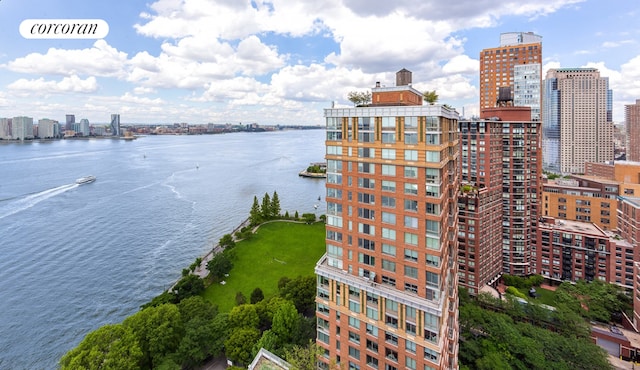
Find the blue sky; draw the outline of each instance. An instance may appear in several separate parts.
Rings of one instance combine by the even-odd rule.
[[[386,85],[395,84],[395,72],[405,67],[413,72],[413,86],[422,91],[435,89],[441,100],[469,116],[478,113],[478,54],[484,48],[499,46],[500,32],[530,31],[543,36],[543,73],[550,67],[596,67],[609,81],[614,93],[614,121],[624,121],[624,106],[640,98],[640,2],[635,0],[539,0],[534,3],[514,0],[413,1],[405,0],[274,0],[270,2],[233,0],[90,0],[0,0],[0,117],[27,116],[63,120],[67,113],[94,123],[108,122],[111,113],[119,113],[123,123],[197,123],[323,124],[323,109],[335,104],[349,105],[347,92],[369,90],[378,81]],[[24,19],[104,19],[109,25],[109,35],[100,40],[26,39],[19,34],[19,25]]]

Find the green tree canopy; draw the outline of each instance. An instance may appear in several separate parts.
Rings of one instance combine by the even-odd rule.
[[[280,295],[284,298],[293,302],[298,311],[302,313],[306,316],[310,316],[314,314],[315,310],[316,282],[315,276],[299,276],[296,278],[288,281],[284,287],[280,291]]]
[[[177,295],[177,300],[180,301],[189,297],[201,294],[205,289],[204,282],[198,275],[189,274],[189,275],[182,277],[176,284],[173,288],[173,292]]]
[[[218,279],[222,279],[226,274],[230,272],[233,267],[233,264],[230,259],[226,253],[219,253],[214,255],[212,259],[207,263],[207,268],[213,277]]]
[[[132,328],[119,324],[105,325],[88,334],[79,345],[64,355],[60,361],[61,370],[86,369],[125,370],[129,369],[133,370],[139,368],[143,354]]]
[[[229,315],[229,324],[232,329],[249,327],[247,328],[258,328],[259,322],[260,320],[255,306],[251,304],[245,304],[233,307]]]
[[[178,308],[173,304],[166,304],[155,307],[152,307],[144,309],[129,317],[124,320],[123,325],[131,328],[138,341],[143,354],[141,364],[141,368],[151,368],[161,363],[164,358],[168,354],[175,352],[184,333],[184,329]]]
[[[252,206],[250,211],[249,220],[252,225],[256,225],[260,223],[262,218],[262,212],[258,200],[257,196],[254,196],[254,198]]]
[[[347,96],[349,101],[351,101],[354,105],[355,106],[361,106],[369,104],[371,102],[372,96],[370,92],[366,92],[350,91]]]
[[[438,95],[435,90],[432,91],[427,91],[423,93],[423,98],[426,102],[430,104],[434,104],[438,99]]]
[[[268,193],[265,193],[265,194],[262,200],[262,204],[261,208],[262,216],[263,220],[269,220],[272,216],[271,202],[270,197]]]
[[[264,298],[264,294],[262,290],[258,287],[256,287],[252,292],[250,298],[250,302],[251,304],[255,304],[263,300]]]
[[[238,329],[233,330],[228,340],[225,342],[226,356],[232,360],[236,364],[246,365],[250,363],[253,357],[253,350],[254,346],[261,336],[260,331],[254,328],[243,327]]]
[[[276,191],[275,190],[271,199],[271,214],[274,218],[279,216],[281,212],[281,208],[279,199],[278,195]]]

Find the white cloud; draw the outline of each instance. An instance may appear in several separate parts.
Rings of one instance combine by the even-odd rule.
[[[59,82],[49,80],[49,82],[43,78],[29,80],[25,79],[20,79],[8,85],[8,89],[21,92],[33,93],[39,95],[46,95],[58,93],[92,93],[98,91],[98,86],[96,78],[92,76],[83,80],[76,75],[73,75],[69,77],[65,77]]]
[[[602,47],[607,48],[614,48],[626,45],[635,43],[635,41],[633,40],[622,40],[618,41],[607,41],[602,43]]]
[[[73,75],[85,75],[115,77],[121,77],[125,75],[125,67],[127,60],[127,54],[119,51],[115,48],[109,45],[104,40],[100,39],[95,42],[93,47],[85,49],[65,49],[49,48],[46,54],[32,53],[24,57],[16,59],[2,66],[12,71],[16,72],[38,74]]]

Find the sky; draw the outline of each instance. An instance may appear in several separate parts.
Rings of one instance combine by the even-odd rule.
[[[395,85],[395,73],[404,67],[413,72],[413,87],[421,91],[436,90],[440,103],[452,106],[468,117],[479,114],[478,74],[480,50],[499,46],[501,32],[532,32],[542,36],[543,76],[549,68],[596,67],[608,80],[614,96],[613,116],[616,123],[624,121],[624,106],[640,98],[640,1],[634,0],[501,0],[410,1],[406,0],[156,0],[0,0],[0,117],[28,116],[37,119],[48,118],[64,122],[66,113],[93,123],[109,123],[111,114],[119,113],[122,123],[256,123],[266,125],[324,125],[323,110],[333,105],[351,106],[346,95],[352,91],[370,91],[377,81],[386,86]],[[19,30],[21,22],[31,19],[103,19],[110,29],[103,39],[24,39]]]

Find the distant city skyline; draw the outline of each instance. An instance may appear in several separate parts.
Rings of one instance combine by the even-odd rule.
[[[417,91],[437,90],[439,102],[449,104],[468,117],[479,114],[479,52],[484,48],[499,45],[501,32],[532,32],[543,37],[542,73],[551,68],[594,67],[609,80],[613,95],[613,121],[624,122],[624,106],[640,99],[640,88],[634,82],[640,80],[640,27],[635,20],[640,13],[640,3],[623,0],[543,0],[527,5],[512,0],[485,4],[474,1],[422,3],[342,0],[327,3],[300,1],[294,6],[276,1],[267,3],[210,1],[202,3],[195,0],[149,2],[133,1],[91,4],[77,0],[59,1],[27,0],[0,2],[0,44],[0,117],[29,116],[37,120],[47,118],[64,122],[66,113],[94,122],[109,123],[110,113],[119,111],[126,123],[160,123],[177,122],[202,123],[255,122],[266,125],[322,124],[322,110],[335,104],[348,106],[347,92],[371,90],[377,81],[392,81],[394,73],[403,66],[414,73]],[[44,40],[24,39],[18,31],[22,20],[39,18],[104,19],[109,26],[109,35],[100,40]]]

